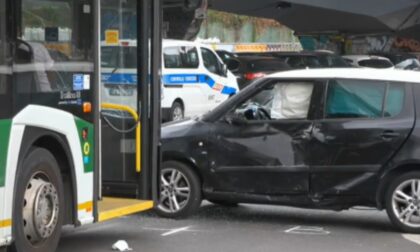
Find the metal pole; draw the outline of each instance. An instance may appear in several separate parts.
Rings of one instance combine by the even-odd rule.
[[[151,194],[154,201],[157,202],[158,198],[160,175],[160,166],[161,162],[160,147],[161,121],[161,82],[162,38],[162,34],[161,30],[162,24],[162,9],[161,0],[153,0],[153,16],[152,45],[155,45],[152,49],[152,66],[151,70],[152,74],[151,83],[152,81],[151,93],[152,91],[151,98],[151,140],[150,144],[151,156],[151,182],[152,190]]]
[[[150,123],[149,122],[149,103],[149,84],[150,86],[149,71],[150,67],[149,62],[149,47],[150,29],[149,29],[151,22],[150,18],[151,14],[150,7],[150,0],[139,0],[137,3],[138,30],[137,34],[138,54],[137,60],[138,64],[137,68],[138,78],[138,109],[140,116],[141,126],[142,124],[141,133],[141,156],[142,158],[141,163],[142,171],[138,179],[138,188],[140,189],[137,196],[140,199],[145,199],[149,198],[148,191],[150,181],[149,176],[150,164],[149,143],[150,139],[149,134]]]

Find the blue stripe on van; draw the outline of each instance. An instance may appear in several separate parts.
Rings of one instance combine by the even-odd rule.
[[[173,85],[180,86],[178,85],[195,84],[207,84],[210,88],[214,89],[219,87],[216,86],[218,85],[210,76],[203,74],[196,75],[192,74],[170,74],[168,75],[164,75],[163,78],[163,83],[168,86]],[[237,91],[235,88],[226,86],[222,86],[220,91],[222,94],[231,95],[235,94]]]
[[[163,76],[163,81],[164,85],[175,85],[177,86],[189,84],[207,84],[210,88],[215,89],[219,88],[218,84],[209,76],[204,74],[169,74]],[[112,84],[119,85],[123,84],[128,85],[137,85],[137,74],[129,74],[115,73],[113,74],[109,73],[105,73],[101,75],[102,83],[114,85]],[[237,89],[229,86],[220,85],[220,90],[219,90],[222,94],[231,95],[237,93]]]
[[[125,74],[119,73],[105,73],[101,75],[101,79],[103,83],[110,84],[117,84],[122,85],[120,84],[132,85],[136,85],[137,83],[137,76],[136,74],[124,73]]]

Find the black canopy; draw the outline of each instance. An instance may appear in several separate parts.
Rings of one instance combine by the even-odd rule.
[[[351,34],[373,34],[377,33],[384,34],[396,34],[404,30],[406,35],[411,35],[414,28],[414,33],[420,33],[420,0],[289,0],[285,1],[275,0],[211,0],[210,8],[222,11],[245,15],[275,19],[299,33],[328,33]]]

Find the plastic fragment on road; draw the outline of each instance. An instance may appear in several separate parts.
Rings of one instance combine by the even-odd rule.
[[[128,243],[127,242],[123,240],[121,240],[117,241],[114,245],[113,243],[112,249],[115,251],[132,251],[133,249],[129,247]]]

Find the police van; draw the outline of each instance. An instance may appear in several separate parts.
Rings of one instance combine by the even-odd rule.
[[[238,91],[237,79],[227,68],[211,47],[196,42],[173,40],[163,40],[162,90],[162,116],[164,121],[180,120],[186,117],[191,117],[203,114],[211,110],[234,94]],[[133,40],[121,40],[118,45],[107,45],[103,43],[101,48],[102,82],[102,101],[121,104],[136,108],[137,86],[137,77],[136,73],[137,63],[137,42]]]

